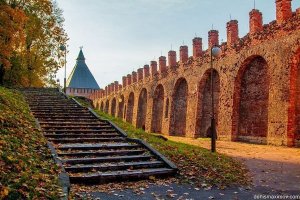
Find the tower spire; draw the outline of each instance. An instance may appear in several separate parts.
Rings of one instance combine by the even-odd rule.
[[[85,58],[83,54],[82,48],[84,47],[82,46],[80,46],[80,50],[78,56],[76,60],[85,60]]]

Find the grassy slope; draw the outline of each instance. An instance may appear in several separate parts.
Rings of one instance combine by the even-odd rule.
[[[36,129],[34,119],[29,110],[28,106],[19,92],[14,90],[10,90],[0,87],[0,170],[0,199],[4,198],[7,199],[59,199],[58,195],[61,194],[61,190],[59,189],[57,177],[58,171],[57,167],[52,160],[51,155],[46,145],[46,141],[41,132]]]
[[[137,129],[129,123],[125,122],[118,118],[115,118],[98,110],[95,110],[102,118],[107,119],[115,123],[127,133],[129,137],[142,139],[146,141],[176,164],[180,171],[179,179],[185,182],[191,182],[200,186],[203,185],[213,185],[222,188],[233,185],[247,185],[249,181],[245,167],[239,162],[227,156],[216,153],[211,153],[209,150],[199,147],[178,142],[166,141],[155,135],[147,133],[141,129]],[[76,99],[85,106],[89,106],[89,104],[81,100]]]

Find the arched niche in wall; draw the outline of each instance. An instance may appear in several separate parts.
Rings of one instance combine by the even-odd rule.
[[[145,130],[146,121],[147,109],[147,90],[144,88],[143,88],[140,93],[138,101],[138,105],[137,118],[137,125],[136,123],[137,128],[143,128],[141,129]]]
[[[125,96],[121,95],[118,100],[118,115],[116,115],[120,118],[123,118],[124,106],[124,97]]]
[[[295,53],[292,57],[290,63],[290,85],[289,98],[288,117],[287,138],[287,145],[290,146],[300,146],[300,48],[299,46]]]
[[[156,88],[154,92],[153,100],[152,115],[151,132],[160,133],[161,133],[162,127],[163,114],[164,106],[164,88],[160,83]]]
[[[126,120],[127,122],[132,123],[133,116],[134,100],[134,94],[132,91],[129,96],[127,105]]]
[[[235,83],[234,99],[233,112],[233,138],[236,140],[249,142],[266,143],[266,139],[268,131],[268,112],[269,90],[269,85],[268,66],[266,60],[261,56],[254,55],[248,58],[244,61],[237,75]]]
[[[111,115],[114,116],[116,115],[116,98],[113,98],[111,105]]]
[[[211,82],[211,69],[208,69],[204,74],[199,83],[198,90],[198,102],[197,106],[196,127],[196,136],[199,137],[207,137],[210,135],[210,131],[212,113]],[[219,104],[220,82],[219,74],[214,68],[213,70],[213,90],[214,100],[213,104],[214,108],[214,114],[216,122],[216,125],[218,125],[218,118]]]
[[[186,124],[187,106],[188,90],[188,86],[187,82],[185,78],[181,78],[179,79],[178,79],[175,85],[172,97],[171,111],[170,124],[170,134],[172,135],[181,136],[185,136],[186,134]]]

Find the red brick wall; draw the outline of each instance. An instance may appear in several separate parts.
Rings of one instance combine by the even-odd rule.
[[[101,102],[100,109],[102,111],[104,111],[104,104],[105,103]]]
[[[157,86],[154,92],[153,103],[152,120],[152,124],[151,131],[157,133],[161,133],[162,127],[163,114],[164,106],[164,89],[162,85],[161,84]]]
[[[147,109],[147,93],[146,89],[142,89],[142,90],[139,96],[138,104],[137,119],[137,123],[136,127],[139,128],[141,128],[145,130],[146,119]]]
[[[124,95],[122,95],[119,100],[118,111],[118,118],[119,118],[123,119],[124,115]]]
[[[111,115],[114,116],[116,115],[116,98],[113,98],[111,105]]]
[[[165,72],[167,70],[166,63],[166,57],[164,56],[160,56],[159,59],[159,71],[161,72]]]
[[[295,95],[299,84],[296,74],[299,67],[298,61],[293,64],[292,60],[299,57],[300,38],[300,16],[294,14],[291,19],[286,21],[279,25],[274,21],[263,26],[258,17],[259,31],[244,36],[231,46],[226,43],[221,44],[222,56],[214,61],[214,67],[219,74],[220,86],[218,116],[218,140],[235,140],[239,137],[251,142],[265,142],[276,145],[292,145],[296,142],[293,138],[299,135],[299,124],[296,120],[296,115],[299,116],[299,96]],[[132,125],[136,125],[138,109],[138,99],[141,91],[144,87],[148,93],[147,98],[146,131],[150,132],[153,125],[154,95],[156,87],[161,84],[164,89],[164,116],[162,120],[162,134],[170,135],[175,133],[177,128],[187,137],[198,137],[201,123],[201,116],[196,112],[204,106],[201,98],[207,99],[207,91],[199,96],[199,80],[205,79],[206,73],[210,68],[210,49],[203,51],[200,57],[196,59],[189,59],[186,63],[178,62],[176,68],[171,69],[166,68],[164,72],[159,70],[156,74],[148,77],[141,81],[127,85],[117,92],[105,94],[99,99],[95,99],[93,103],[100,102],[105,105],[106,101],[124,95],[124,112],[128,114],[127,110],[129,106],[127,102],[132,94],[133,107],[130,112]],[[267,64],[266,70],[261,70],[257,76],[254,70],[246,70],[247,66],[256,64],[258,57],[263,57]],[[179,90],[176,82],[180,79],[186,80],[186,91]],[[268,99],[257,103],[253,99],[260,98],[260,92],[269,93]],[[257,78],[262,75],[269,77],[267,92],[265,83]],[[184,107],[174,108],[174,102]],[[253,128],[256,123],[259,133]],[[252,93],[253,89],[258,90],[257,94]],[[159,59],[165,66],[165,56],[163,61]],[[245,110],[250,114],[245,116]],[[264,119],[257,113],[262,113]],[[170,98],[169,106],[166,104]],[[119,106],[115,109],[118,113]],[[185,112],[177,112],[181,109]],[[296,112],[296,102],[298,107]],[[126,115],[126,120],[130,119]],[[244,121],[249,121],[247,125]],[[256,107],[251,105],[255,103]],[[260,137],[266,135],[267,137]]]
[[[184,45],[185,46],[180,46],[180,61],[183,62],[187,62],[188,58],[188,46]]]
[[[109,100],[107,100],[105,106],[105,110],[104,110],[107,114],[109,110]]]
[[[196,58],[201,57],[202,55],[202,38],[198,37],[195,37],[193,40],[193,57]]]
[[[176,67],[177,63],[176,51],[170,50],[168,53],[168,65],[170,68],[175,67]]]
[[[143,80],[143,68],[139,68],[137,71],[137,79],[138,81]]]
[[[262,14],[259,10],[255,9],[253,9],[249,14],[250,17],[249,18],[250,22],[249,23],[250,34],[254,34],[255,33],[263,30],[263,21]]]
[[[91,96],[96,94],[100,91],[99,90],[86,88],[71,88],[67,87],[66,89],[66,93],[67,95],[76,96],[83,96],[81,97],[91,98]]]
[[[132,74],[132,83],[138,82],[137,81],[137,72],[133,71]]]
[[[300,61],[299,63],[300,58],[300,54],[298,54],[298,63],[296,64],[297,66],[297,76],[296,87],[297,85],[296,90],[296,103],[295,101],[296,105],[296,126],[295,139],[300,140]]]
[[[254,139],[254,137],[266,137],[268,130],[268,110],[269,88],[269,78],[267,72],[268,67],[266,61],[261,57],[254,57],[247,60],[241,70],[240,77],[240,85],[238,93],[239,93],[239,111],[238,127],[237,138],[240,140],[246,140],[246,141]],[[266,141],[262,140],[261,142],[263,143]]]
[[[150,69],[149,65],[144,65],[143,70],[144,78],[148,78],[146,77],[150,76]]]
[[[276,19],[279,24],[283,23],[283,22],[291,17],[292,17],[291,2],[293,0],[276,0]]]
[[[219,34],[218,30],[210,30],[208,33],[208,38],[209,48],[210,50],[213,46],[218,45],[219,45]]]
[[[199,102],[198,100],[197,118],[198,116],[197,122],[196,137],[207,137],[208,132],[206,131],[210,128],[211,122],[212,111],[211,100],[211,70],[208,70],[204,75],[201,81],[200,82],[198,92],[198,96]],[[220,81],[218,73],[215,69],[213,72],[214,88],[214,110],[216,122],[217,125],[218,119],[219,99],[220,85]]]
[[[172,103],[171,120],[171,124],[170,131],[171,135],[185,136],[186,132],[186,123],[187,105],[188,87],[187,83],[185,79],[181,78],[177,82],[175,86]]]
[[[127,86],[131,85],[132,81],[132,76],[133,75],[129,74],[127,76],[127,80],[126,78],[127,82],[126,86],[129,85]]]
[[[123,76],[122,79],[123,88],[124,87],[128,86],[127,85],[127,79],[126,81],[127,77],[125,76]]]
[[[300,82],[300,47],[299,47],[292,59],[290,65],[291,63],[291,67],[290,88],[290,99],[288,113],[288,126],[287,141],[287,145],[289,146],[293,146],[295,145],[300,146],[300,86],[299,88]]]
[[[238,25],[238,21],[236,20],[232,20],[228,22],[227,23],[227,42],[229,46],[234,45],[232,44],[236,43],[239,38]]]
[[[166,99],[165,112],[165,118],[168,118],[169,114],[169,98]]]
[[[130,93],[128,100],[127,106],[126,119],[127,122],[132,123],[133,116],[134,100],[134,93],[132,93],[134,92]]]
[[[157,63],[158,62],[154,61],[149,62],[151,63],[151,69],[150,67],[151,73],[151,75],[154,76],[156,75],[158,71],[157,68]]]

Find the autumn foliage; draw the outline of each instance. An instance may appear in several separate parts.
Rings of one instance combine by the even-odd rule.
[[[0,85],[22,87],[37,86],[37,87],[54,82],[55,73],[56,73],[60,66],[63,66],[63,52],[59,51],[60,45],[65,44],[67,40],[67,36],[64,30],[63,25],[64,20],[62,16],[62,12],[57,6],[54,0],[0,0],[0,81]]]
[[[42,132],[36,129],[34,119],[31,114],[28,106],[19,92],[14,90],[10,90],[0,87],[0,170],[0,199],[58,199],[62,193],[57,179],[58,175],[58,168],[54,162],[48,149],[46,144],[46,140],[43,136]]]

